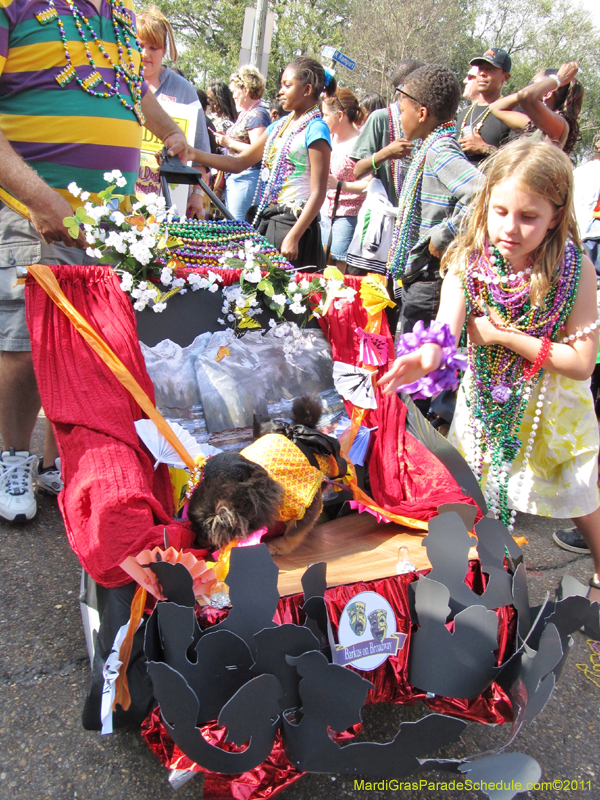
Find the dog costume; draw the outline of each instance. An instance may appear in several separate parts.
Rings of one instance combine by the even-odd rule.
[[[284,489],[284,498],[278,509],[279,519],[285,522],[295,519],[301,519],[319,491],[324,480],[341,477],[346,474],[346,463],[339,455],[339,445],[336,440],[313,431],[309,432],[313,441],[307,443],[308,438],[297,431],[294,437],[296,444],[283,433],[269,433],[262,436],[241,451],[241,455],[264,468],[272,479],[278,482]],[[314,452],[315,443],[321,452]],[[292,426],[297,430],[305,426]]]

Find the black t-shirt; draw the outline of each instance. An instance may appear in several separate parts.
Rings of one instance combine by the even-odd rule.
[[[511,133],[511,129],[489,112],[489,106],[474,105],[464,110],[458,115],[457,124],[458,138],[473,134],[476,127],[484,120],[478,133],[488,145],[499,147],[507,142]],[[465,152],[465,156],[472,164],[477,165],[486,158],[486,154],[477,154]]]

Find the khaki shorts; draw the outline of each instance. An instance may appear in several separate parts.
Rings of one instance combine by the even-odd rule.
[[[17,268],[37,263],[54,264],[96,264],[96,260],[91,258],[81,249],[67,247],[61,243],[49,245],[40,236],[30,222],[0,202],[0,351],[30,351],[31,347],[25,316],[24,284],[17,284]]]

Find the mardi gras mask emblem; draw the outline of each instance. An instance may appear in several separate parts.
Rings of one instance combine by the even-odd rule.
[[[368,618],[372,635],[378,642],[382,642],[385,639],[387,631],[387,612],[383,609],[377,609],[369,614]]]
[[[349,624],[354,634],[358,637],[362,636],[366,628],[366,616],[365,611],[366,607],[364,602],[354,602],[347,608],[348,614]]]

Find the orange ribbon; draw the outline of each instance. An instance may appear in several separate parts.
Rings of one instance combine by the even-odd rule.
[[[173,447],[191,472],[196,466],[192,457],[180,441],[164,418],[158,411],[154,404],[124,364],[78,311],[72,305],[63,292],[52,270],[47,265],[37,264],[26,267],[29,273],[47,293],[52,300],[67,317],[89,345],[96,353],[122,384],[131,394],[142,409],[155,424],[160,432]]]
[[[119,668],[119,673],[115,682],[115,697],[112,708],[115,712],[117,703],[126,711],[130,706],[131,702],[131,698],[128,686],[127,671],[132,649],[133,639],[141,621],[145,606],[147,594],[146,590],[142,587],[138,586],[131,605],[131,611],[128,631],[121,645],[119,652],[119,660],[122,664]]]

